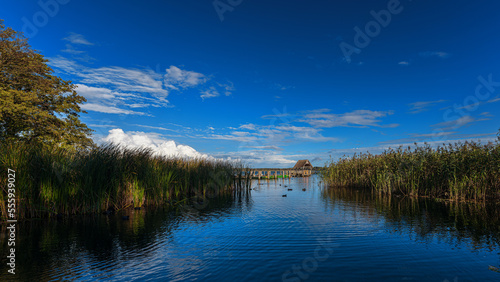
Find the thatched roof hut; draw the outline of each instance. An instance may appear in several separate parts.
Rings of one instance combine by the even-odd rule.
[[[309,160],[300,160],[299,159],[293,168],[295,170],[312,170],[313,168],[313,167]]]

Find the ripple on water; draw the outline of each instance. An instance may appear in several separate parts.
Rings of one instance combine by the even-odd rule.
[[[323,280],[446,280],[452,281],[457,275],[462,280],[472,279],[494,281],[498,274],[487,269],[488,265],[498,265],[498,256],[495,252],[495,245],[490,249],[485,248],[486,244],[473,238],[457,239],[457,227],[451,228],[447,221],[435,223],[446,209],[439,207],[439,214],[426,209],[427,217],[419,217],[422,212],[414,202],[405,215],[404,202],[397,201],[396,207],[384,206],[384,202],[370,196],[364,197],[361,192],[350,196],[349,191],[338,194],[325,193],[314,178],[300,179],[254,183],[250,198],[246,200],[220,203],[214,201],[194,215],[165,212],[144,211],[133,213],[128,221],[116,220],[112,217],[84,221],[74,224],[61,222],[59,226],[39,226],[40,231],[29,234],[44,234],[26,238],[37,242],[28,252],[37,268],[31,272],[29,277],[39,281],[54,280],[184,281],[188,280],[213,281],[255,281],[280,280],[283,274],[294,266],[301,267],[306,259],[313,258],[318,247],[331,249],[326,260],[317,262],[317,268],[310,273],[310,281]],[[480,222],[487,227],[489,222],[477,219],[469,223]],[[492,235],[493,241],[499,238]]]

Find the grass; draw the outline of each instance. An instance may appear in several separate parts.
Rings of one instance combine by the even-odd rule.
[[[129,207],[140,207],[146,205],[159,205],[176,202],[196,195],[217,194],[223,191],[248,188],[249,183],[244,177],[237,179],[234,174],[237,170],[241,174],[244,169],[241,165],[226,161],[212,161],[204,159],[189,159],[167,158],[156,155],[149,149],[126,149],[111,145],[103,145],[89,151],[73,151],[62,148],[18,143],[0,144],[0,186],[4,192],[0,194],[0,201],[6,204],[7,188],[7,168],[17,171],[15,180],[17,208],[16,214],[18,219],[62,215],[97,213],[110,209],[118,210]],[[2,204],[0,211],[2,220],[6,218],[6,205]]]
[[[343,157],[336,162],[331,161],[322,174],[323,180],[331,186],[344,187],[367,188],[380,193],[387,194],[397,193],[412,196],[425,196],[455,200],[484,200],[488,198],[500,198],[500,142],[483,145],[473,142],[466,142],[444,145],[434,149],[428,145],[412,147],[385,150],[381,155],[373,155],[369,153],[355,154],[352,158]]]

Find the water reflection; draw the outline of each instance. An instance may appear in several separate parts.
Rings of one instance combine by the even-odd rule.
[[[325,202],[346,211],[356,214],[361,214],[366,217],[372,217],[376,216],[385,220],[385,227],[387,231],[400,233],[405,232],[419,240],[427,241],[437,238],[444,240],[455,245],[460,242],[465,241],[474,248],[487,248],[491,250],[498,249],[500,245],[500,210],[497,203],[478,204],[472,203],[462,203],[403,197],[393,197],[369,192],[371,191],[343,188],[331,188],[322,190],[322,197]]]
[[[500,274],[488,269],[489,265],[499,267],[499,211],[492,205],[458,204],[428,200],[378,196],[362,190],[324,188],[317,176],[309,178],[300,178],[253,182],[250,190],[176,202],[173,208],[131,210],[111,216],[79,217],[57,221],[28,221],[19,223],[17,242],[17,279],[24,281],[68,280],[159,281],[280,281],[284,275],[289,278],[308,277],[310,281],[353,280],[397,281],[406,280],[426,281],[463,280],[495,280]],[[12,279],[6,272],[6,257],[2,255],[0,281]],[[7,254],[6,231],[3,225],[0,235],[1,252]],[[304,271],[301,275],[294,273],[295,268]],[[121,215],[129,215],[129,220],[123,220]],[[319,246],[322,256],[315,256]]]
[[[165,247],[175,241],[172,231],[182,229],[183,225],[195,226],[208,224],[212,221],[220,218],[239,217],[251,210],[252,202],[248,192],[243,191],[236,193],[232,192],[209,198],[193,198],[170,207],[123,211],[111,216],[83,216],[60,220],[31,220],[18,223],[16,243],[16,273],[15,278],[22,281],[71,280],[90,280],[111,278],[108,269],[114,269],[113,279],[126,279],[131,269],[125,269],[117,276],[116,269],[132,267],[136,272],[157,260],[159,250],[165,251]],[[9,281],[13,279],[12,275],[7,273],[6,268],[7,258],[2,255],[0,262],[0,281]],[[1,254],[7,254],[6,225],[1,225],[0,250]],[[172,261],[173,270],[176,264],[183,264],[178,258]],[[123,220],[123,215],[129,215],[129,220]]]

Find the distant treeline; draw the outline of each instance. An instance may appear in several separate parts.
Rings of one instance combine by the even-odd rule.
[[[380,193],[394,193],[412,196],[426,196],[456,200],[484,200],[488,198],[500,198],[500,142],[483,145],[473,142],[444,145],[433,149],[429,145],[394,149],[389,149],[378,155],[367,153],[356,154],[352,157],[344,157],[337,161],[331,161],[322,175],[325,181],[331,186],[368,188]]]
[[[159,205],[171,203],[193,197],[211,196],[244,188],[244,179],[234,177],[234,173],[242,169],[238,164],[226,161],[212,161],[204,159],[183,159],[167,158],[153,154],[149,149],[126,149],[112,145],[103,145],[86,150],[72,150],[61,147],[11,142],[0,144],[0,184],[3,191],[0,195],[0,203],[7,203],[9,183],[14,183],[16,204],[16,218],[25,218],[102,212],[108,210],[117,210],[129,207],[140,207],[144,205]],[[1,204],[1,219],[7,219],[7,206]],[[7,181],[7,173],[9,169],[16,172]]]

